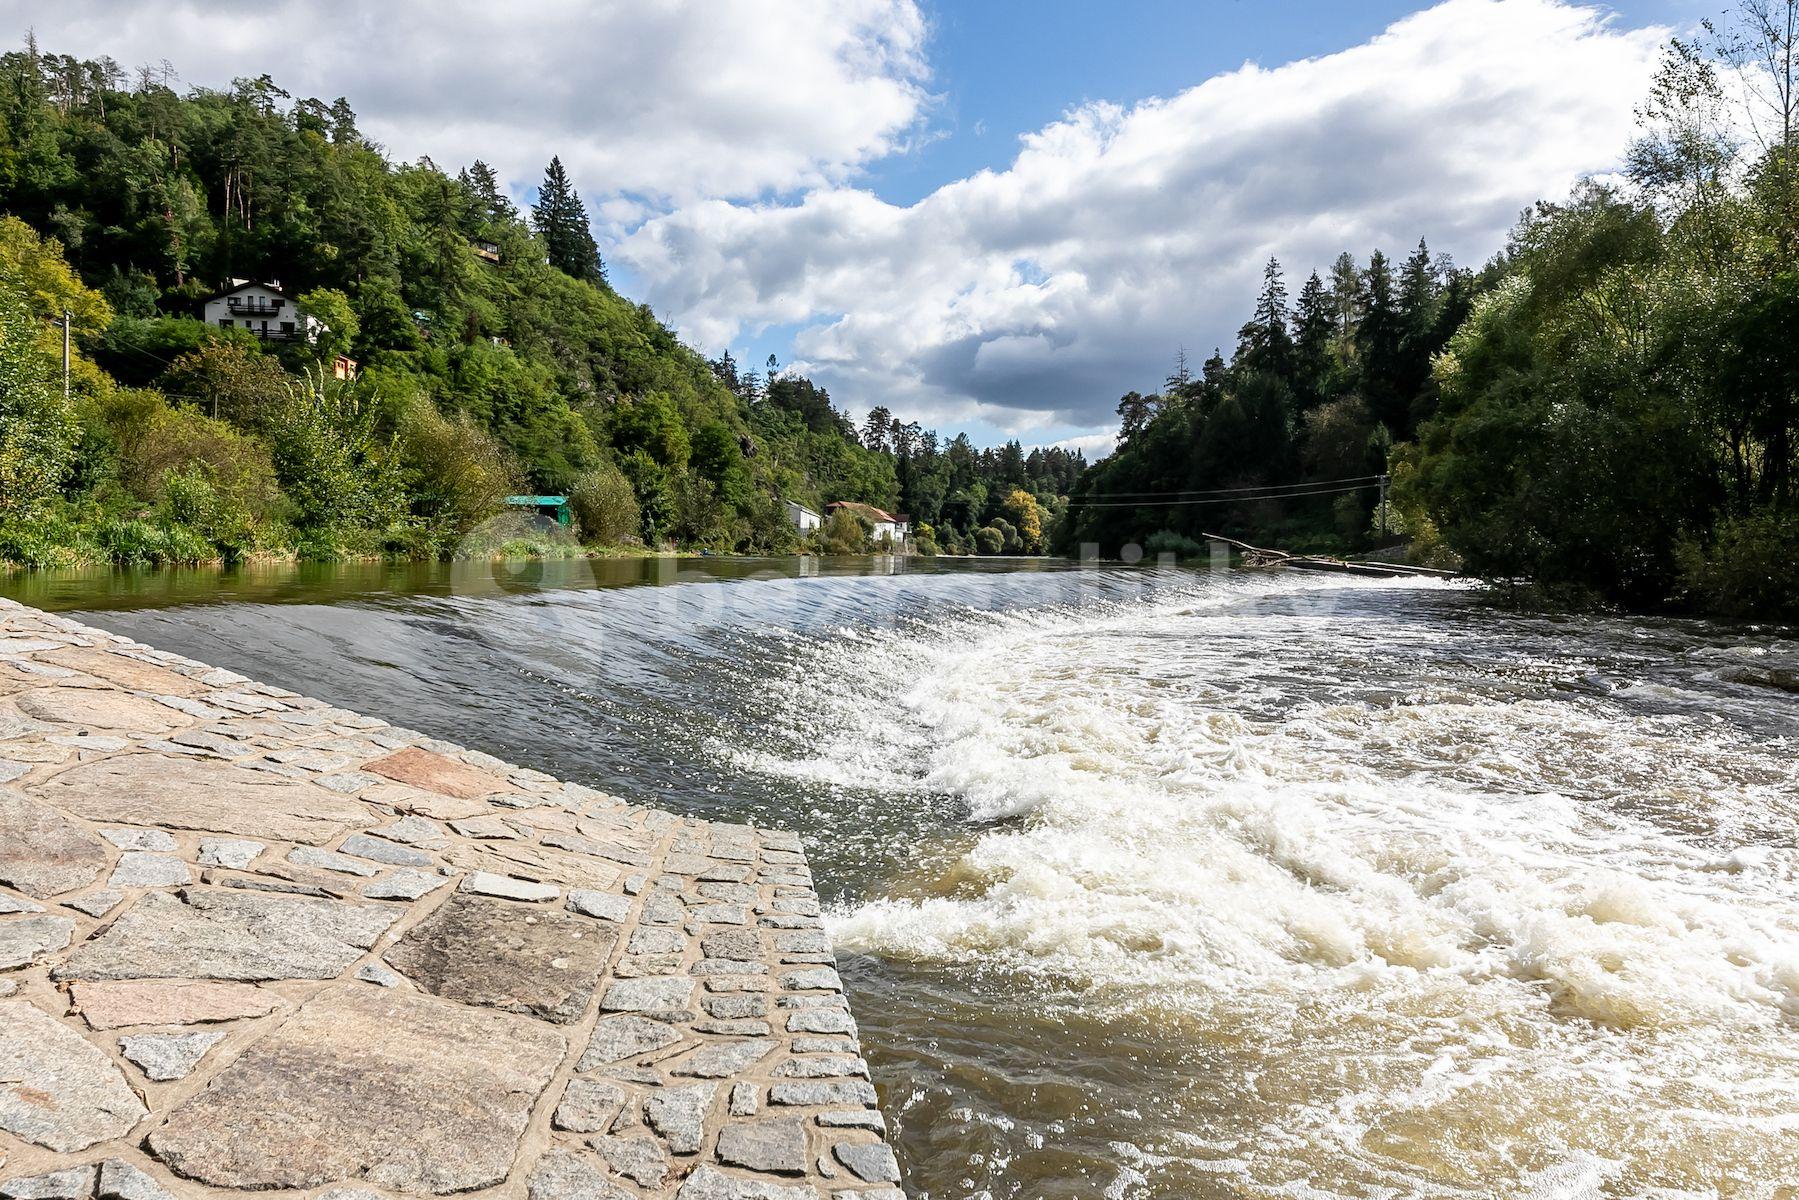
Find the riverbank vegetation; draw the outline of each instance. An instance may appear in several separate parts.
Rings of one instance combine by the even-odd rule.
[[[1309,276],[1291,305],[1279,264],[1270,262],[1261,296],[1228,363],[1216,353],[1194,374],[1181,362],[1160,393],[1123,397],[1118,450],[1077,481],[1054,543],[1067,553],[1084,543],[1190,551],[1206,530],[1308,550],[1362,549],[1404,536],[1417,556],[1558,602],[1799,619],[1799,142],[1799,77],[1794,3],[1750,0],[1696,43],[1674,41],[1640,114],[1642,127],[1621,180],[1582,183],[1566,201],[1539,204],[1522,217],[1504,250],[1477,272],[1432,256],[1424,244],[1396,267],[1378,252]],[[1379,475],[1391,474],[1391,503],[1379,507]]]
[[[239,79],[227,91],[180,87],[168,66],[127,73],[116,63],[44,53],[32,40],[0,63],[0,559],[25,564],[452,555],[501,511],[507,494],[566,495],[583,542],[759,553],[789,553],[802,545],[781,504],[852,500],[911,515],[924,550],[973,551],[985,529],[1019,552],[1042,552],[1042,531],[1084,462],[1060,451],[981,448],[894,419],[882,408],[859,430],[819,386],[788,371],[741,372],[728,355],[711,363],[610,285],[581,198],[554,159],[530,211],[520,211],[485,164],[392,163],[360,131],[350,103],[291,96],[267,76]],[[325,329],[273,339],[201,320],[203,302],[235,279],[274,282]],[[71,365],[65,399],[61,362],[63,313],[69,313]],[[1020,521],[1022,492],[1036,521]]]

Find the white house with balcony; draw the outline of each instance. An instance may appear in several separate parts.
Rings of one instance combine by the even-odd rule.
[[[278,281],[262,282],[234,279],[227,288],[204,301],[204,319],[208,325],[226,329],[245,329],[265,340],[314,342],[328,328],[325,324],[304,311],[291,296],[282,290]]]

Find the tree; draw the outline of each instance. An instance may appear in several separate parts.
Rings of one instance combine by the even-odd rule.
[[[597,284],[605,283],[605,272],[584,205],[571,183],[559,157],[553,157],[546,171],[533,212],[534,225],[544,244],[551,265],[573,278]]]
[[[244,429],[265,429],[272,418],[288,405],[299,383],[274,359],[255,347],[236,340],[207,342],[197,350],[179,356],[159,380],[160,385],[169,395],[197,404],[209,414]]]
[[[292,389],[286,402],[268,416],[274,466],[283,491],[294,501],[301,524],[315,532],[320,544],[332,550],[385,530],[401,512],[402,481],[393,436],[383,432],[373,396],[351,383],[319,377]]]
[[[1405,428],[1409,417],[1410,397],[1400,393],[1402,373],[1400,350],[1403,331],[1400,314],[1394,296],[1394,281],[1389,261],[1376,249],[1364,274],[1365,307],[1355,332],[1354,341],[1359,368],[1360,389],[1376,419],[1394,431]]]
[[[348,296],[334,288],[318,288],[301,294],[297,299],[298,306],[307,314],[319,320],[324,327],[316,342],[316,349],[320,358],[328,360],[338,355],[348,355],[360,332],[360,324]]]
[[[1392,384],[1396,417],[1402,417],[1400,425],[1388,424],[1393,437],[1409,439],[1415,426],[1414,418],[1429,383],[1431,358],[1440,348],[1437,320],[1440,295],[1435,264],[1423,239],[1401,268],[1397,303],[1399,340],[1394,359]],[[1397,406],[1402,402],[1404,406],[1402,415]]]
[[[67,263],[63,246],[54,238],[45,238],[17,217],[0,217],[0,279],[28,313],[42,320],[60,320],[65,311],[71,315],[73,333],[80,338],[98,334],[110,324],[115,314],[103,296],[85,284]]]
[[[399,457],[413,513],[424,521],[439,552],[451,550],[474,526],[501,511],[519,477],[517,465],[497,438],[462,414],[447,418],[423,395],[415,395],[405,408],[399,426]]]
[[[1243,370],[1264,372],[1283,379],[1291,379],[1293,370],[1293,344],[1288,326],[1289,314],[1286,290],[1279,261],[1271,257],[1265,268],[1263,288],[1258,297],[1252,319],[1240,329],[1234,365]]]
[[[1045,512],[1034,496],[1021,488],[1013,488],[1001,501],[1001,513],[1016,531],[1022,552],[1034,554],[1042,553],[1044,549],[1044,522]]]
[[[865,422],[862,434],[862,443],[867,449],[879,452],[887,450],[891,447],[894,422],[893,416],[885,406],[878,405],[871,408]]]
[[[604,461],[582,478],[570,496],[578,528],[585,541],[602,544],[618,544],[641,537],[643,514],[630,482],[614,463]]]
[[[1131,391],[1122,396],[1116,408],[1121,424],[1119,437],[1121,442],[1128,442],[1140,434],[1147,426],[1155,411],[1155,397],[1146,397],[1137,391]]]
[[[1334,327],[1336,349],[1340,360],[1347,361],[1352,355],[1356,333],[1361,321],[1366,301],[1363,275],[1353,255],[1346,251],[1339,255],[1332,265],[1327,293]]]
[[[477,159],[467,173],[467,185],[474,203],[474,212],[482,231],[490,233],[516,219],[517,211],[501,184],[495,171],[484,161]]]
[[[8,275],[0,275],[0,527],[34,519],[55,494],[72,463],[80,429],[40,340],[41,334],[23,299],[19,281]]]
[[[1294,326],[1294,384],[1297,404],[1301,411],[1309,410],[1328,398],[1334,390],[1332,378],[1332,341],[1335,328],[1331,303],[1320,276],[1314,271],[1302,287],[1298,300]]]
[[[830,515],[821,526],[819,539],[823,554],[860,554],[867,549],[871,527],[861,517],[847,509],[839,508]]]

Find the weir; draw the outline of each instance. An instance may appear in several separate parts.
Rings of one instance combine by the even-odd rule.
[[[0,599],[0,1199],[140,1200],[256,1193],[350,1200],[457,1193],[551,1200],[905,1200],[797,835],[682,818]]]

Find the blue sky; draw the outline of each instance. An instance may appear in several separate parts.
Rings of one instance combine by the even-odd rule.
[[[347,96],[390,156],[460,166],[483,157],[523,196],[558,154],[587,201],[617,286],[653,306],[693,346],[759,366],[770,353],[813,376],[856,416],[877,403],[940,431],[1105,448],[1120,393],[1157,386],[1177,350],[1229,349],[1271,254],[1299,277],[1345,250],[1404,252],[1422,236],[1464,264],[1488,257],[1524,206],[1615,168],[1668,31],[1689,29],[1729,0],[1439,0],[1430,6],[1314,0],[1115,0],[1111,3],[914,0],[541,0],[510,7],[425,0],[271,0],[224,8],[208,0],[83,0],[58,5],[0,0],[0,11],[54,50],[133,63],[171,59],[185,82],[216,87],[265,70],[296,95]]]

